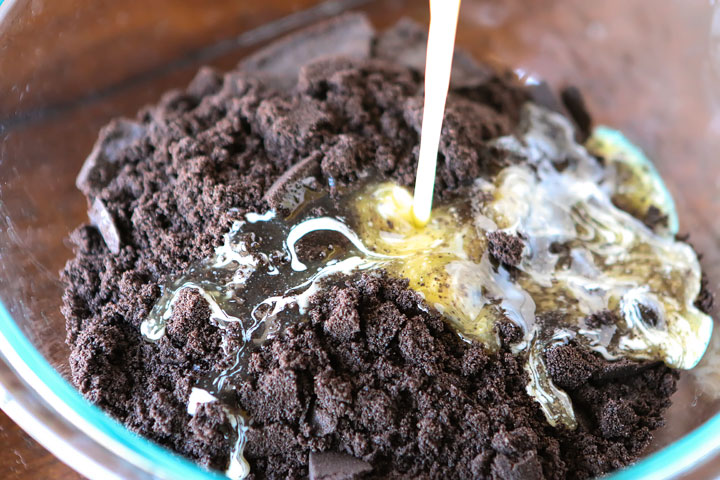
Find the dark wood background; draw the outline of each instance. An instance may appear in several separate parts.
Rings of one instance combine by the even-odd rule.
[[[33,200],[28,191],[42,191],[48,175],[60,175],[63,182],[47,187],[62,198],[61,220],[29,204],[32,215],[15,220],[19,234],[29,246],[52,238],[58,248],[36,252],[36,259],[51,271],[57,271],[70,254],[57,239],[65,237],[70,228],[85,218],[85,202],[73,186],[74,175],[90,149],[98,128],[114,115],[132,115],[142,104],[153,101],[166,89],[185,85],[201,63],[209,63],[227,70],[240,58],[268,40],[257,27],[296,13],[295,20],[279,27],[291,29],[304,21],[297,13],[321,3],[316,0],[264,0],[260,3],[240,0],[126,0],[122,1],[21,0],[0,27],[0,144],[0,164],[4,156],[25,182],[7,183],[3,198],[9,210],[22,210],[12,202]],[[709,53],[715,48],[708,33],[712,13],[706,1],[609,0],[602,2],[573,1],[464,0],[457,41],[482,59],[539,73],[554,86],[576,84],[584,93],[597,120],[622,128],[654,158],[677,200],[683,230],[693,233],[693,242],[705,254],[704,265],[716,290],[720,282],[720,163],[716,159],[719,123],[714,116],[714,91],[719,91]],[[80,479],[79,475],[62,464],[0,413],[0,479]],[[427,2],[419,0],[356,1],[381,29],[406,14],[427,22]],[[681,427],[694,426],[705,418],[679,402],[673,414],[684,419]],[[66,375],[61,338],[49,355]],[[47,156],[51,153],[61,159],[62,171],[48,171]],[[715,465],[691,478],[714,478]],[[57,317],[56,297],[47,307]]]

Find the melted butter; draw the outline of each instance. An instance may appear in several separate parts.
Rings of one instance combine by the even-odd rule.
[[[242,342],[222,341],[227,354],[236,356],[234,366],[202,382],[205,400],[221,397],[231,386],[227,379],[243,374],[249,352],[280,333],[287,324],[303,321],[308,302],[324,278],[364,270],[383,269],[395,276],[404,278],[466,338],[482,342],[491,350],[499,346],[494,329],[499,320],[508,319],[523,328],[524,337],[512,350],[524,358],[529,380],[527,391],[538,402],[551,425],[576,426],[572,404],[567,394],[553,384],[543,361],[547,348],[573,339],[612,360],[620,358],[655,359],[677,368],[690,369],[699,361],[709,341],[713,321],[693,306],[700,289],[700,268],[694,251],[686,244],[676,241],[670,231],[654,232],[612,203],[619,190],[632,202],[637,202],[627,185],[649,185],[658,189],[658,183],[628,177],[627,171],[648,174],[641,168],[605,168],[583,147],[575,143],[572,128],[564,118],[529,104],[524,110],[518,135],[496,139],[495,146],[517,161],[490,178],[477,180],[469,196],[434,208],[427,226],[419,227],[413,217],[411,192],[394,184],[365,182],[358,190],[345,192],[338,203],[304,186],[295,209],[286,219],[273,213],[251,214],[234,225],[215,254],[166,286],[161,298],[142,327],[142,334],[154,341],[161,339],[180,291],[196,289],[210,304],[212,322],[225,330],[232,323],[240,325]],[[489,258],[486,234],[499,230],[520,236],[526,244],[521,261],[513,274]],[[296,248],[305,236],[322,231],[329,244],[324,258],[303,259]],[[618,314],[618,324],[592,329],[583,319],[606,308]],[[242,450],[247,419],[240,414],[232,415],[237,429],[236,471],[244,472]],[[645,189],[638,189],[637,196],[660,195]],[[543,313],[559,312],[549,324]],[[319,208],[324,209],[324,216],[312,215]]]
[[[620,314],[625,332],[612,347],[620,353],[633,358],[662,360],[675,368],[690,369],[699,361],[708,342],[712,326],[712,320],[694,306],[700,287],[700,266],[690,245],[675,240],[672,235],[653,232],[629,214],[613,206],[612,198],[618,183],[611,170],[600,169],[597,162],[582,150],[568,150],[567,156],[549,156],[544,152],[515,144],[508,149],[516,155],[524,155],[529,164],[507,167],[493,182],[482,185],[483,192],[495,199],[484,210],[505,231],[518,233],[528,239],[528,249],[519,267],[524,274],[517,280],[536,300],[538,314],[558,309],[570,316],[578,318],[603,309],[610,309]],[[571,143],[572,130],[565,119],[535,107],[526,107],[525,115],[533,126],[525,134],[526,145],[541,144],[541,131],[554,133],[543,141],[558,145]],[[641,309],[654,311],[658,323],[653,327],[643,319]],[[568,162],[560,171],[553,162],[558,159]],[[643,198],[649,195],[646,190],[638,190],[637,195]],[[565,140],[557,140],[558,135],[565,136]]]
[[[536,301],[536,316],[555,311],[564,314],[564,319],[554,326],[541,325],[526,333],[530,335],[530,351],[526,367],[531,379],[527,391],[538,400],[551,423],[573,424],[573,413],[570,405],[548,381],[540,353],[560,338],[573,338],[611,359],[623,357],[658,360],[676,368],[689,369],[696,365],[706,350],[712,330],[712,320],[693,305],[700,290],[700,267],[696,255],[690,246],[674,239],[674,208],[660,179],[635,152],[627,153],[626,143],[604,144],[605,152],[613,167],[622,164],[624,168],[604,168],[584,149],[574,144],[572,128],[563,117],[529,105],[523,112],[523,134],[499,139],[495,143],[526,163],[507,167],[492,181],[480,181],[484,197],[493,197],[481,210],[505,231],[519,234],[526,239],[527,246],[516,282]],[[646,206],[648,198],[654,199],[655,205],[668,214],[670,228],[655,233],[631,215],[613,206],[619,195],[638,211]],[[604,308],[614,311],[620,320],[618,324],[597,330],[588,328],[581,319]],[[612,138],[601,131],[600,135],[606,143]],[[596,137],[588,144],[591,149],[599,143]]]
[[[491,278],[498,275],[484,256],[486,245],[485,236],[478,233],[472,219],[469,202],[458,202],[448,205],[437,206],[433,211],[428,223],[422,228],[413,220],[412,197],[407,189],[390,183],[366,187],[352,201],[356,228],[365,245],[371,250],[389,257],[382,267],[393,275],[408,279],[410,288],[422,294],[426,302],[442,313],[465,336],[482,342],[492,349],[498,346],[493,328],[494,324],[501,316],[500,308],[483,293],[482,289],[492,283]]]

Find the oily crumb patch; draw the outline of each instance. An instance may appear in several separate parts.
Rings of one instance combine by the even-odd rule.
[[[639,307],[640,314],[643,321],[650,326],[655,328],[659,326],[660,320],[658,313],[652,308],[645,305],[641,304],[637,307]]]
[[[645,225],[652,230],[656,230],[662,227],[666,228],[668,225],[668,216],[661,211],[657,206],[651,205],[648,209],[644,216],[642,220]]]
[[[701,287],[700,292],[697,299],[696,298],[695,306],[704,313],[709,314],[711,313],[714,305],[714,295],[709,288],[709,280],[704,272],[701,279]]]
[[[598,312],[592,314],[585,318],[585,322],[588,327],[594,329],[599,329],[605,326],[617,325],[619,319],[616,313],[610,310],[605,309]]]
[[[525,245],[522,239],[516,234],[511,234],[501,231],[495,231],[487,234],[490,255],[500,263],[509,266],[516,266],[520,263]]]

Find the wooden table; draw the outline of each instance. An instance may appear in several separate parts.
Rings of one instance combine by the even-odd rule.
[[[59,479],[68,480],[79,480],[85,478],[75,472],[57,459],[30,437],[0,410],[0,478],[8,480],[44,479],[51,480]]]
[[[20,0],[0,29],[0,91],[5,93],[0,102],[0,161],[24,182],[12,182],[0,169],[0,187],[5,188],[2,199],[10,210],[30,212],[13,219],[16,236],[46,272],[57,272],[70,254],[58,239],[85,218],[85,202],[73,186],[73,179],[100,126],[116,115],[132,115],[142,104],[155,100],[165,89],[185,85],[202,62],[225,69],[268,40],[267,31],[255,28],[274,21],[277,30],[292,30],[314,16],[320,19],[339,3],[313,0],[214,1],[180,0],[96,0],[92,2]],[[715,71],[707,61],[714,46],[708,34],[711,17],[707,1],[608,0],[604,2],[570,1],[464,0],[457,41],[480,58],[537,73],[556,86],[573,84],[581,88],[597,120],[621,128],[653,157],[676,198],[684,231],[693,232],[693,242],[705,255],[704,263],[716,292],[720,290],[720,163],[714,159],[720,148],[717,119],[713,123],[713,90],[720,92]],[[0,412],[0,479],[73,479],[83,478],[55,459]],[[406,14],[427,22],[427,3],[419,0],[354,0],[382,28]],[[47,338],[40,328],[29,335],[48,348],[43,352],[63,369],[67,352],[57,334]],[[45,191],[50,174],[62,177],[52,192],[62,200],[56,211],[33,210],[33,201]],[[59,296],[50,295],[41,313],[57,332],[63,321],[57,310]],[[48,173],[48,153],[60,158],[65,169]],[[720,465],[713,465],[693,478],[710,478]],[[17,293],[0,283],[0,295],[5,299]],[[323,7],[310,15],[297,13],[322,3]],[[698,422],[691,410],[685,413],[689,425]]]

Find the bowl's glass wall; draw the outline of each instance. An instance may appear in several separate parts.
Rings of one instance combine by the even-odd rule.
[[[427,2],[414,0],[266,0],[262,2],[171,0],[146,1],[6,0],[0,7],[0,170],[0,299],[29,341],[62,376],[69,378],[64,320],[59,311],[62,290],[57,273],[71,254],[65,239],[73,228],[86,219],[86,203],[73,181],[101,126],[117,115],[129,116],[169,88],[185,86],[200,65],[210,63],[222,69],[231,68],[240,58],[276,36],[350,7],[368,12],[378,29],[390,25],[404,14],[427,23]],[[582,90],[596,120],[622,130],[653,158],[677,201],[683,231],[691,234],[691,242],[704,254],[703,263],[713,289],[720,291],[720,166],[716,166],[720,124],[715,92],[720,92],[714,57],[719,51],[713,34],[715,5],[699,0],[573,1],[467,0],[463,1],[457,43],[481,59],[515,68],[521,75],[542,77],[555,87],[573,84]],[[666,446],[708,420],[720,409],[710,392],[702,392],[690,374],[684,377],[666,426],[651,449]],[[35,390],[16,368],[0,372],[0,381],[9,393]],[[51,408],[40,421],[75,431],[72,444],[82,443],[83,431]],[[704,362],[705,379],[711,378],[717,355]]]

